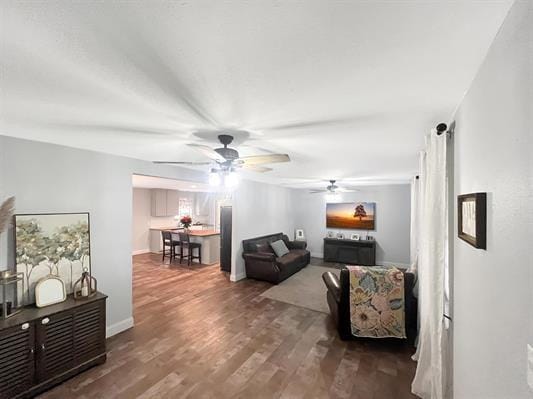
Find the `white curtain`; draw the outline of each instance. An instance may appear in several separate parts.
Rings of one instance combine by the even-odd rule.
[[[424,399],[443,399],[445,390],[443,355],[445,350],[443,340],[444,277],[447,266],[448,205],[447,200],[447,134],[438,135],[433,129],[426,138],[426,151],[421,154],[420,165],[419,183],[420,187],[418,200],[419,204],[418,258],[419,306],[420,330],[417,350],[413,358],[418,361],[415,378],[412,384],[412,392]]]
[[[411,213],[410,236],[410,263],[412,269],[417,269],[418,255],[418,249],[419,215],[419,191],[420,187],[419,182],[419,178],[413,177],[411,184]]]

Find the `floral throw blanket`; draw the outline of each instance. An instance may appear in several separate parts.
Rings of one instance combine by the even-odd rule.
[[[359,337],[386,338],[391,337],[406,338],[405,327],[404,294],[404,277],[402,272],[395,267],[377,266],[368,267],[364,266],[347,266],[350,278],[350,306],[351,328],[353,335]]]

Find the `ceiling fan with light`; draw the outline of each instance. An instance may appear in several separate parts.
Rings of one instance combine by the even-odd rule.
[[[337,180],[329,180],[329,185],[324,189],[311,189],[310,192],[311,194],[322,193],[333,194],[342,193],[355,192],[359,191],[359,190],[352,188],[340,187],[336,184]]]
[[[209,178],[210,184],[216,186],[221,184],[223,179],[226,186],[229,187],[236,185],[235,171],[242,168],[249,171],[264,173],[273,169],[261,165],[274,163],[289,162],[291,158],[286,154],[269,154],[241,157],[236,149],[228,147],[233,141],[233,136],[226,134],[222,134],[217,136],[223,147],[217,148],[212,148],[208,146],[199,144],[191,143],[187,145],[210,159],[210,161],[202,162],[174,161],[154,161],[154,163],[160,164],[183,165],[213,165]]]

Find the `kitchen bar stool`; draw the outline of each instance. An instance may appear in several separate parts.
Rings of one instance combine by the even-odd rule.
[[[197,259],[200,264],[202,263],[201,256],[201,243],[191,242],[190,237],[188,233],[180,232],[179,231],[180,249],[181,249],[180,256],[180,264],[185,256],[186,256],[188,265],[192,264],[193,259]],[[194,256],[194,249],[197,249],[198,256]],[[188,249],[186,255],[184,255],[184,249]]]
[[[163,256],[162,261],[164,262],[165,257],[167,254],[170,258],[170,262],[171,260],[176,257],[176,247],[180,247],[180,262],[181,260],[182,251],[181,249],[180,242],[173,239],[171,231],[161,231],[162,236],[163,248]],[[168,250],[166,249],[168,246]]]

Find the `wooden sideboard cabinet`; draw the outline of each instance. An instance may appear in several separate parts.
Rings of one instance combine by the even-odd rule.
[[[0,320],[0,399],[25,398],[34,396],[95,365],[104,363],[106,359],[105,328],[106,324],[106,296],[99,292],[95,297],[76,302],[71,296],[64,302],[43,308],[29,306],[19,314],[5,320]]]
[[[349,264],[371,266],[375,265],[376,253],[376,242],[373,240],[354,240],[330,238],[324,238],[324,261],[333,262],[345,263]]]

